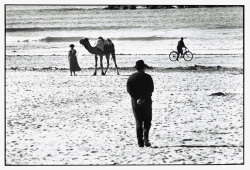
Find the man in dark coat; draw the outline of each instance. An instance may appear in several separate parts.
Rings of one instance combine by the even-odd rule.
[[[178,41],[177,50],[178,54],[177,58],[177,62],[180,54],[183,55],[183,49],[182,51],[183,46],[185,48],[187,48],[184,43],[182,36],[180,41]]]
[[[136,66],[137,72],[132,74],[128,79],[127,82],[127,92],[130,94],[132,103],[132,107],[134,115],[136,122],[136,131],[138,143],[139,147],[144,147],[144,143],[146,147],[152,146],[151,145],[149,141],[149,131],[151,126],[152,114],[152,101],[151,97],[154,90],[154,84],[152,78],[149,74],[145,73],[145,65],[143,60],[140,60],[136,62]]]

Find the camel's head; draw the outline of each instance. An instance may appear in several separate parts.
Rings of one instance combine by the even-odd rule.
[[[89,42],[89,39],[88,38],[84,38],[83,40],[82,38],[79,42],[80,44],[85,45],[87,44],[85,43]]]

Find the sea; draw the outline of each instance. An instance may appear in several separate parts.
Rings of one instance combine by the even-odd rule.
[[[148,64],[154,67],[178,67],[181,63],[183,67],[196,65],[232,67],[236,67],[243,68],[244,58],[244,7],[238,6],[206,8],[184,8],[162,9],[148,9],[141,7],[134,10],[108,10],[104,8],[108,6],[64,5],[5,5],[5,53],[6,69],[29,68],[52,68],[67,69],[68,65],[67,54],[69,50],[69,45],[74,44],[77,51],[77,55],[80,67],[85,68],[89,68],[94,67],[94,57],[78,42],[82,38],[88,38],[92,46],[94,46],[98,37],[109,38],[114,43],[118,67],[132,67],[137,59],[144,59]],[[194,55],[194,59],[189,62],[182,60],[179,63],[170,61],[168,56],[171,51],[176,50],[177,43],[182,36],[184,39],[184,43]]]

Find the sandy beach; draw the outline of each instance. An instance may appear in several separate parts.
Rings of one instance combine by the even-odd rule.
[[[107,10],[108,5],[96,6],[80,4],[63,5],[29,4],[31,5],[5,4],[5,97],[5,165],[184,165],[202,165],[206,164],[221,165],[245,165],[244,126],[244,44],[244,19],[245,9],[244,5],[240,6],[175,6],[158,9],[152,9],[146,6],[139,6],[135,9]],[[154,81],[155,90],[152,97],[153,103],[153,116],[152,125],[149,135],[152,147],[139,148],[137,144],[135,124],[135,120],[131,106],[131,100],[126,90],[126,83],[129,76],[136,71],[134,67],[137,60],[143,60],[151,68],[145,71],[150,74]],[[93,76],[95,63],[94,53],[97,40],[100,36],[105,39],[109,38],[115,46],[116,61],[121,73],[117,76],[114,63],[110,58],[110,69],[105,76],[101,76],[100,69],[97,76]],[[194,55],[192,61],[185,61],[182,57],[178,62],[169,60],[169,54],[176,49],[181,37],[184,38],[185,45]],[[75,76],[70,76],[68,54],[70,44],[74,44],[79,65],[83,69]],[[80,45],[80,39],[88,38],[90,45]],[[108,62],[104,56],[103,65],[105,68]],[[98,59],[98,68],[101,60]]]
[[[130,102],[130,97],[126,91],[126,83],[128,76],[136,70],[130,69],[121,69],[121,75],[117,76],[115,70],[111,69],[108,75],[104,76],[91,76],[93,69],[84,69],[75,76],[69,76],[69,70],[6,70],[6,165],[117,165],[182,164],[243,164],[243,76],[242,71],[205,70],[201,69],[183,71],[179,70],[151,69],[146,71],[153,76],[155,84],[155,91],[153,95],[153,119],[150,134],[151,148],[139,148],[136,141],[135,124]],[[210,95],[221,91],[226,96]]]

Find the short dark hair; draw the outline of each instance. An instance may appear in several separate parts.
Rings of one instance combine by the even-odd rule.
[[[74,44],[71,44],[70,47],[74,47]]]

